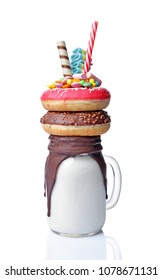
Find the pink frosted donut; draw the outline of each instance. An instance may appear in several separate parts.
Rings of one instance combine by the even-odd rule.
[[[109,104],[111,96],[109,91],[107,89],[99,87],[94,87],[92,88],[60,88],[48,89],[44,91],[41,97],[41,100],[42,104],[46,110],[51,111],[86,111],[101,110],[107,107]]]

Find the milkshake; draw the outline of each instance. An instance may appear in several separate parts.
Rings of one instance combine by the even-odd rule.
[[[48,147],[49,151],[45,166],[45,172],[44,193],[47,198],[47,217],[49,226],[51,230],[59,234],[67,236],[88,236],[96,233],[100,231],[105,223],[106,209],[111,208],[117,203],[120,193],[121,182],[120,169],[115,159],[108,157],[106,162],[102,153],[101,135],[107,132],[110,128],[111,120],[106,110],[111,98],[110,92],[106,88],[101,87],[102,81],[93,74],[89,72],[92,60],[90,56],[89,50],[85,51],[80,48],[75,49],[71,60],[72,72],[71,70],[66,45],[64,41],[59,41],[57,45],[64,77],[55,81],[45,90],[41,96],[41,101],[43,106],[47,112],[40,120],[43,128],[49,135],[50,142]],[[113,172],[114,180],[113,190],[108,201],[107,186],[106,163],[111,166]],[[98,27],[95,21],[94,28]]]
[[[102,149],[100,137],[72,137],[50,136],[49,153],[46,163],[45,174],[45,194],[47,195],[48,217],[48,222],[51,229],[57,233],[73,235],[89,235],[100,231],[105,221],[105,213],[107,193],[106,164],[103,156],[101,152]]]
[[[63,161],[60,165],[58,169],[56,182],[51,197],[51,210],[50,217],[48,217],[48,221],[50,228],[54,231],[58,233],[70,235],[90,235],[100,231],[105,221],[105,208],[106,206],[104,185],[102,175],[99,167],[95,160],[88,155],[81,155],[73,158],[69,158]]]

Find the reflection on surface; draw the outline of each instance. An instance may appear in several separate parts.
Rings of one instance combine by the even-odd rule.
[[[111,237],[106,237],[102,231],[99,233],[95,235],[87,237],[76,238],[70,237],[65,237],[58,235],[55,233],[51,231],[49,231],[47,238],[47,252],[46,259],[51,260],[55,259],[56,260],[71,260],[69,259],[78,260],[101,260],[105,259],[114,260],[120,260],[121,258],[121,253],[119,245],[115,239]]]

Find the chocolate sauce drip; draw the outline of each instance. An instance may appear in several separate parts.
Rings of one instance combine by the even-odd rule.
[[[81,136],[83,137],[75,136],[59,136],[49,135],[50,142],[48,147],[49,151],[49,154],[46,161],[45,168],[45,184],[44,182],[45,191],[44,195],[47,196],[47,207],[48,209],[47,216],[50,216],[51,202],[51,196],[52,192],[55,182],[57,174],[57,170],[62,161],[70,157],[74,157],[81,154],[87,154],[93,158],[98,164],[101,170],[103,177],[105,187],[106,199],[107,197],[107,187],[106,168],[106,164],[103,156],[101,152],[102,148],[100,136]]]

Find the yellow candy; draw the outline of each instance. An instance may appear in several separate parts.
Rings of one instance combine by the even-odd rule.
[[[52,89],[55,88],[55,83],[50,84],[52,85],[48,85],[48,88]]]
[[[96,87],[96,83],[94,83],[96,82],[92,83],[92,87]]]
[[[91,84],[95,83],[95,80],[94,79],[90,79],[89,81]]]
[[[72,79],[67,79],[66,83],[69,85],[71,85],[73,81]]]
[[[74,77],[73,82],[80,82],[80,79],[76,78],[75,79]]]

